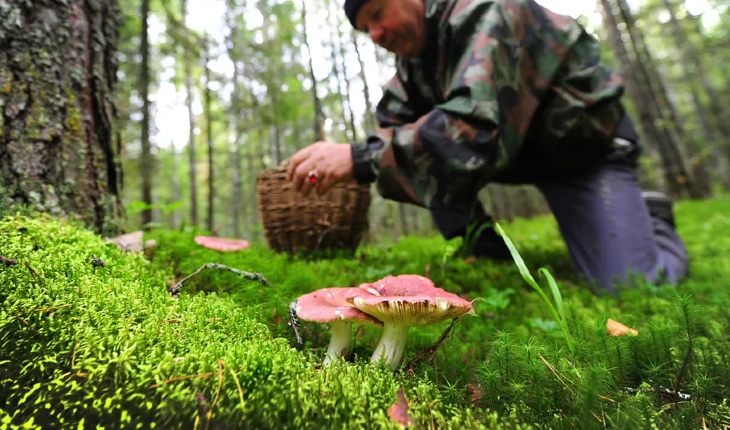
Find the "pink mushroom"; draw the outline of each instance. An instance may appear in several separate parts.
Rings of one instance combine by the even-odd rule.
[[[209,249],[226,252],[236,251],[248,248],[249,244],[247,240],[228,239],[211,236],[195,236],[195,242],[204,247]]]
[[[326,323],[330,325],[331,337],[324,361],[325,365],[345,355],[351,347],[351,327],[353,322],[366,323],[381,326],[381,322],[355,308],[347,300],[363,291],[358,288],[324,288],[302,296],[297,300],[294,306],[296,314],[300,319],[312,322]]]
[[[409,325],[428,325],[454,318],[473,312],[472,303],[436,286],[427,278],[416,275],[401,275],[399,276],[390,276],[370,284],[363,284],[358,287],[364,292],[352,295],[348,300],[359,310],[381,321],[384,329],[383,334],[370,360],[376,362],[384,360],[395,370],[400,364],[404,351]]]

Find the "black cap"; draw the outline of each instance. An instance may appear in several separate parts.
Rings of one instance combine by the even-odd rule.
[[[356,24],[356,20],[357,14],[360,9],[368,0],[345,0],[345,4],[344,6],[345,12],[349,20],[354,28],[357,28]]]

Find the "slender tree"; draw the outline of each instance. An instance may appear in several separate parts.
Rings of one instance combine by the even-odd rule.
[[[341,115],[341,124],[346,128],[349,123],[347,112],[345,91],[343,83],[344,79],[342,75],[340,64],[341,57],[338,55],[339,49],[335,30],[333,30],[337,24],[335,18],[337,13],[333,12],[331,6],[328,10],[328,19],[330,30],[332,33],[329,44],[330,58],[332,67],[331,70],[331,79],[334,79],[334,96],[339,103],[339,108]]]
[[[670,133],[664,100],[658,99],[657,85],[661,85],[660,78],[651,69],[654,65],[650,62],[648,53],[626,4],[619,0],[615,7],[607,0],[601,0],[605,26],[611,37],[612,44],[620,63],[620,67],[627,80],[627,88],[639,113],[640,123],[647,139],[658,151],[662,164],[666,188],[675,197],[694,194],[691,187],[689,173],[684,164],[684,160],[679,150],[675,134]],[[629,51],[624,44],[624,39],[619,29],[619,18],[628,35],[634,56],[630,56]]]
[[[140,153],[141,164],[140,168],[142,183],[142,200],[146,205],[141,214],[141,220],[143,227],[149,224],[153,221],[152,210],[152,181],[153,163],[150,138],[150,102],[149,97],[150,75],[150,70],[149,59],[150,55],[149,36],[149,29],[148,22],[150,10],[150,0],[141,0],[140,7],[140,15],[142,24],[141,31],[141,46],[140,44],[141,58],[139,84],[139,91],[142,102],[142,108],[141,135],[140,139],[141,145],[141,155]]]
[[[358,33],[353,31],[352,33],[352,43],[358,61],[360,78],[363,84],[364,98],[366,110],[365,113],[365,125],[366,131],[375,127],[376,123],[375,115],[370,96],[370,90],[368,81],[366,76],[365,67],[359,47],[359,40]]]
[[[210,50],[210,44],[206,37],[205,43],[204,60],[203,66],[205,78],[204,99],[204,111],[206,126],[207,159],[208,171],[207,189],[208,193],[207,212],[206,221],[207,229],[212,232],[214,231],[215,174],[214,158],[213,135],[213,120],[211,108],[212,97],[211,92]]]
[[[198,226],[197,165],[197,161],[195,139],[195,116],[193,108],[192,58],[195,53],[191,50],[191,43],[184,43],[182,56],[184,80],[186,95],[186,105],[188,117],[188,142],[187,149],[188,153],[190,186],[190,224],[194,226]],[[187,0],[181,0],[181,30],[186,31]]]
[[[313,128],[315,141],[320,141],[325,139],[323,126],[324,116],[322,108],[322,104],[318,94],[318,89],[317,80],[315,75],[311,50],[308,38],[307,21],[307,16],[306,1],[302,1],[302,19],[304,43],[307,51],[308,59],[308,68],[310,79],[312,83],[312,89],[311,87],[314,109],[314,124]]]
[[[242,233],[242,221],[241,206],[245,199],[242,181],[242,165],[241,143],[243,131],[242,125],[243,121],[242,114],[242,94],[243,90],[241,81],[243,74],[243,59],[240,53],[239,31],[238,30],[242,16],[235,0],[227,0],[226,22],[228,29],[226,44],[228,55],[233,65],[232,87],[230,113],[231,121],[230,131],[231,135],[229,157],[232,184],[231,203],[232,230],[235,237],[240,237]]]
[[[669,24],[667,28],[669,35],[674,41],[681,59],[680,64],[684,82],[688,85],[695,113],[700,125],[700,130],[706,143],[704,151],[700,146],[695,147],[693,152],[699,152],[695,163],[699,163],[694,170],[698,172],[704,178],[708,177],[704,167],[704,159],[709,158],[715,159],[715,165],[727,163],[730,158],[730,146],[724,144],[730,134],[730,125],[725,118],[730,118],[729,111],[719,103],[719,98],[715,96],[720,92],[709,79],[703,63],[703,59],[698,55],[686,32],[680,23],[675,11],[676,6],[668,0],[661,0],[663,7],[669,14]],[[730,178],[723,176],[719,177],[726,186],[730,185]],[[707,99],[707,104],[703,103],[703,99]],[[720,166],[717,170],[725,170]]]
[[[345,44],[341,28],[341,22],[339,18],[339,14],[334,14],[336,41],[338,56],[341,63],[341,67],[339,70],[338,78],[340,77],[345,84],[343,98],[347,111],[348,115],[347,119],[351,134],[351,142],[357,142],[358,138],[357,128],[355,122],[355,117],[351,100],[351,87],[348,70],[345,49]]]

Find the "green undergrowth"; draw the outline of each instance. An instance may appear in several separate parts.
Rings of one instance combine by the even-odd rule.
[[[544,300],[523,280],[514,263],[459,258],[459,242],[432,238],[403,237],[399,242],[362,246],[355,254],[291,256],[273,253],[260,243],[238,253],[220,253],[197,246],[190,232],[155,231],[146,235],[159,243],[150,261],[139,255],[123,254],[100,238],[72,224],[45,217],[7,217],[0,222],[0,255],[18,264],[0,263],[0,426],[91,427],[228,428],[399,428],[387,413],[402,388],[413,428],[721,428],[730,424],[730,250],[730,199],[680,203],[676,216],[691,257],[691,276],[678,287],[655,287],[637,279],[613,296],[594,293],[575,276],[553,219],[546,217],[503,224],[533,274],[544,265],[557,280],[562,298],[561,319],[557,321]],[[381,332],[374,327],[356,328],[354,354],[345,361],[323,369],[320,365],[329,337],[326,327],[301,321],[302,346],[297,344],[288,324],[287,306],[300,295],[322,287],[351,286],[404,272],[426,275],[440,286],[474,301],[475,315],[462,318],[431,360],[410,361],[435,342],[449,324],[410,329],[403,370],[394,372],[368,362]],[[175,301],[166,288],[208,262],[263,274],[271,284],[268,288],[226,271],[206,270],[187,281]],[[637,337],[610,337],[605,334],[608,317],[639,330]]]

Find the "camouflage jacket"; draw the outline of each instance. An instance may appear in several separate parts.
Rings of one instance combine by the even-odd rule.
[[[351,145],[356,177],[359,183],[377,182],[378,190],[384,197],[434,208],[474,199],[478,190],[489,181],[529,182],[542,175],[565,173],[599,160],[605,156],[623,112],[619,99],[623,91],[622,80],[600,64],[598,44],[575,20],[554,13],[540,6],[533,0],[425,0],[428,41],[421,57],[413,59],[396,58],[397,73],[386,85],[377,112],[380,127],[363,142]]]

